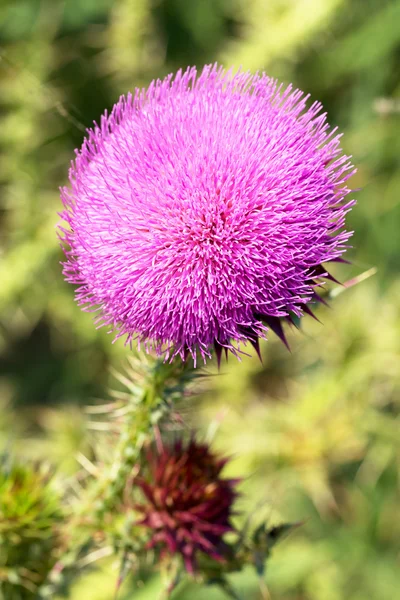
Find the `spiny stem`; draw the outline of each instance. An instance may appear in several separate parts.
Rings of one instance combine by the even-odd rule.
[[[126,484],[133,471],[140,464],[142,447],[157,436],[158,425],[171,411],[174,401],[182,397],[189,381],[195,377],[193,366],[182,362],[166,363],[159,359],[153,362],[146,358],[132,358],[130,371],[127,377],[119,374],[118,379],[127,387],[128,393],[121,394],[122,401],[115,404],[115,409],[124,413],[116,415],[111,403],[106,405],[106,412],[108,419],[113,419],[114,428],[119,426],[120,432],[113,459],[108,468],[99,468],[80,455],[80,463],[87,467],[93,479],[82,496],[68,525],[69,531],[73,531],[75,535],[70,539],[68,551],[58,564],[57,574],[54,571],[54,579],[58,580],[61,573],[75,568],[79,563],[78,559],[96,544],[93,540],[93,533],[106,530],[105,521],[107,515],[115,515],[122,501]],[[101,423],[107,430],[107,421]],[[91,412],[101,414],[100,409]]]

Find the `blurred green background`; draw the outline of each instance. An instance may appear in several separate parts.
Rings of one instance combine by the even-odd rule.
[[[72,287],[63,282],[55,226],[60,203],[57,189],[66,182],[69,163],[87,128],[125,92],[186,65],[219,61],[227,65],[262,71],[299,87],[324,103],[330,122],[344,132],[343,146],[359,168],[351,186],[363,189],[357,194],[358,204],[349,217],[349,227],[355,231],[349,265],[334,272],[344,281],[377,266],[377,275],[337,295],[330,308],[318,309],[323,326],[305,318],[302,333],[290,333],[291,355],[274,339],[263,345],[263,366],[254,356],[238,364],[231,359],[217,377],[215,365],[206,369],[211,375],[205,392],[191,405],[184,418],[198,424],[199,413],[204,431],[212,424],[215,446],[234,456],[230,471],[244,477],[242,509],[271,511],[271,519],[304,520],[306,524],[278,547],[269,565],[267,581],[273,600],[395,600],[400,597],[400,168],[400,0],[0,0],[0,448],[11,448],[24,457],[49,457],[66,475],[75,471],[74,452],[85,449],[85,422],[81,406],[94,398],[106,396],[111,364],[120,369],[128,350],[101,331],[74,304]],[[108,562],[101,571],[80,580],[70,596],[75,600],[106,600],[112,597],[117,570]],[[235,580],[239,591],[250,600],[261,598],[254,575],[247,573]],[[221,598],[220,593],[188,585],[175,598],[195,600]],[[121,598],[156,599],[158,583],[155,578],[133,595],[128,584]]]

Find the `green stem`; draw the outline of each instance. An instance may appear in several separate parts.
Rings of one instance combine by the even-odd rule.
[[[196,377],[193,367],[178,360],[171,363],[164,363],[161,359],[153,360],[144,357],[131,360],[132,370],[128,377],[120,376],[120,380],[127,386],[129,394],[124,406],[125,412],[120,434],[113,459],[109,467],[104,469],[103,473],[87,487],[68,525],[68,530],[73,532],[65,555],[56,568],[54,581],[46,588],[54,590],[60,585],[60,573],[65,571],[65,575],[70,577],[78,563],[77,559],[88,551],[92,543],[94,533],[105,530],[105,519],[107,515],[115,516],[121,504],[126,483],[136,466],[140,465],[142,447],[154,439],[154,429],[170,414],[175,402],[181,398],[188,383]]]
[[[182,396],[186,384],[193,376],[193,368],[179,361],[169,364],[159,359],[146,370],[141,385],[132,395],[129,405],[130,409],[125,417],[114,459],[109,472],[105,474],[104,481],[99,483],[102,504],[101,511],[108,511],[120,500],[128,478],[135,466],[140,464],[142,447],[154,438],[155,427],[171,412],[175,400]]]

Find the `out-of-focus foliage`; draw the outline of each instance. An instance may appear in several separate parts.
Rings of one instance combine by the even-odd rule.
[[[73,302],[73,289],[62,281],[59,262],[62,258],[54,230],[59,201],[57,188],[65,183],[69,163],[88,126],[124,92],[183,66],[219,60],[226,64],[264,70],[283,81],[292,82],[323,102],[331,121],[344,132],[343,145],[359,167],[352,186],[363,188],[349,220],[354,233],[353,265],[339,268],[336,274],[344,281],[375,265],[379,273],[373,278],[345,291],[317,314],[324,326],[305,320],[304,332],[291,335],[292,355],[272,341],[263,346],[264,366],[254,357],[222,368],[221,374],[208,380],[209,391],[183,417],[198,426],[198,410],[204,423],[214,419],[218,447],[235,455],[231,470],[247,477],[243,485],[250,509],[265,501],[276,519],[305,520],[305,524],[276,550],[266,576],[273,600],[394,600],[400,586],[399,476],[400,334],[400,108],[400,0],[2,0],[0,12],[0,445],[14,445],[21,456],[50,457],[68,475],[76,468],[72,457],[77,451],[88,452],[84,418],[79,406],[103,394],[109,378],[108,364],[117,365],[128,350],[94,327],[90,315],[82,313]],[[117,572],[110,562],[100,574],[76,584],[71,598],[105,600],[112,597]],[[257,582],[249,573],[234,583],[247,599],[261,598]],[[221,598],[220,592],[190,586],[175,594],[182,599]],[[154,599],[159,586],[153,579],[134,593],[141,600]],[[120,598],[133,597],[127,583]]]
[[[285,592],[284,598],[336,599],[395,598],[398,590],[400,457],[400,342],[399,282],[383,298],[374,284],[346,291],[335,300],[334,311],[326,308],[318,313],[324,324],[305,322],[304,337],[291,336],[293,354],[289,357],[276,356],[274,345],[263,350],[267,367],[263,373],[253,367],[253,359],[245,359],[242,385],[227,392],[221,377],[218,396],[225,412],[218,439],[221,446],[237,456],[236,470],[250,474],[244,488],[251,505],[257,496],[289,518],[305,519],[306,523],[287,546],[288,554],[282,550],[271,568],[269,582],[274,598]],[[214,413],[215,394],[204,416]],[[285,375],[272,367],[283,362]],[[225,377],[230,380],[230,374],[238,367],[230,365]],[[247,401],[242,403],[245,389]]]

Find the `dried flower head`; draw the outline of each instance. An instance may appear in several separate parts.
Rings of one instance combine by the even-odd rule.
[[[143,503],[135,505],[135,509],[142,515],[138,525],[148,528],[150,536],[148,547],[160,550],[161,556],[169,558],[175,555],[181,555],[187,571],[192,573],[196,568],[196,552],[202,552],[216,560],[223,560],[224,546],[223,535],[233,530],[230,521],[233,503],[236,497],[235,486],[238,480],[222,479],[221,472],[227,461],[213,455],[207,445],[192,440],[186,446],[180,441],[175,442],[172,446],[164,447],[161,451],[149,450],[147,456],[147,474],[136,477],[133,484],[142,490],[144,498]]]
[[[120,335],[170,356],[200,353],[204,360],[214,343],[219,357],[223,347],[237,354],[239,342],[248,340],[258,349],[258,340],[270,328],[284,340],[281,320],[311,312],[307,304],[315,298],[315,287],[327,273],[321,264],[340,259],[351,233],[344,231],[345,216],[354,203],[345,199],[350,190],[344,183],[355,170],[340,148],[340,135],[328,125],[320,102],[307,107],[308,96],[290,86],[286,88],[264,74],[232,73],[216,65],[205,67],[199,76],[194,67],[151,83],[147,90],[139,90],[122,98],[88,134],[70,171],[70,187],[62,190],[64,225],[59,229],[67,257],[63,270],[67,280],[78,285],[77,301],[88,310],[100,310],[95,322],[112,327]]]

